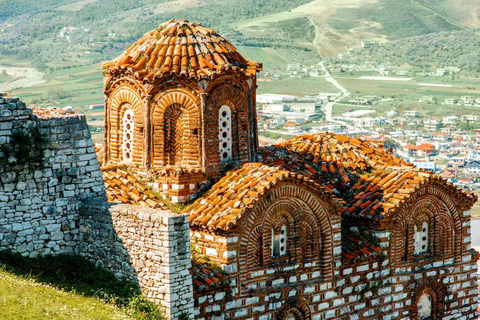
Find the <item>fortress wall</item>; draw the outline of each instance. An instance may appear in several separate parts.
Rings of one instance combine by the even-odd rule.
[[[189,318],[193,313],[193,295],[192,278],[188,270],[191,266],[188,218],[169,211],[107,203],[103,179],[87,123],[84,115],[68,115],[39,118],[17,98],[6,98],[0,92],[0,250],[10,250],[32,257],[45,254],[60,254],[64,253],[81,254],[120,277],[126,278],[139,284],[146,297],[165,306],[169,319],[178,319],[184,312]]]
[[[96,200],[85,202],[81,210],[79,252],[93,262],[121,277],[131,280],[139,284],[145,296],[151,300],[164,306],[169,319],[179,319],[183,314],[189,318],[193,317],[193,294],[192,277],[189,272],[191,265],[188,216],[184,215],[179,215],[167,210],[152,209],[144,207],[121,204],[113,204]]]
[[[62,116],[49,118],[39,118],[17,98],[8,98],[0,95],[0,250],[9,249],[31,257],[41,254],[75,253],[79,236],[77,210],[82,200],[88,198],[105,196],[105,191],[99,166],[85,117],[81,115]]]

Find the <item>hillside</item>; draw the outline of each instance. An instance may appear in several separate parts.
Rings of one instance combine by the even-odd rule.
[[[87,0],[49,0],[45,1],[23,0],[0,0],[2,11],[0,15],[0,55],[8,55],[33,61],[35,66],[41,69],[69,67],[73,65],[86,65],[113,58],[129,44],[146,32],[154,28],[163,21],[175,18],[201,22],[229,38],[235,45],[275,48],[279,58],[287,61],[302,62],[318,59],[317,50],[325,58],[358,46],[363,39],[373,39],[382,42],[389,40],[422,35],[437,32],[451,31],[479,27],[479,7],[476,0],[421,0],[417,1],[377,0],[233,0],[229,1],[213,0],[113,0],[109,1]]]

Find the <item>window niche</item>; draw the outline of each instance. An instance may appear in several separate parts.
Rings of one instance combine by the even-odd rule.
[[[432,307],[433,303],[432,298],[428,293],[423,293],[420,297],[417,303],[418,320],[419,319],[423,320],[432,319]]]

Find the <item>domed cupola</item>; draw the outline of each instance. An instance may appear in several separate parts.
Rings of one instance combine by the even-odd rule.
[[[189,201],[195,194],[206,177],[219,177],[225,168],[233,164],[253,161],[258,145],[255,104],[256,74],[262,68],[261,64],[246,61],[233,45],[213,30],[184,20],[172,20],[162,24],[158,28],[147,33],[125,51],[119,58],[103,64],[105,99],[105,163],[121,163],[129,166],[141,173],[149,174],[154,186],[162,190],[176,202]]]

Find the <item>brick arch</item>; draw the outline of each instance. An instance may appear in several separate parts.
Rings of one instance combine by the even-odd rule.
[[[225,105],[229,107],[231,111],[232,147],[232,157],[233,161],[249,161],[249,153],[248,148],[249,144],[248,125],[248,108],[247,93],[239,88],[227,83],[223,83],[212,91],[206,102],[206,131],[209,138],[207,142],[207,165],[216,165],[220,163],[219,141],[218,137],[219,133],[219,125],[218,120],[220,108]]]
[[[310,309],[308,305],[304,300],[294,299],[295,300],[290,300],[286,302],[278,312],[274,318],[276,320],[284,320],[291,319],[292,316],[297,320],[311,320],[311,314]]]
[[[264,248],[263,241],[263,233],[262,226],[258,225],[254,227],[251,233],[247,235],[249,239],[248,242],[246,257],[247,257],[247,264],[252,268],[257,268],[263,266],[263,254],[264,256],[263,249]]]
[[[136,90],[129,82],[122,82],[109,94],[107,103],[108,121],[109,128],[107,129],[108,133],[109,156],[111,161],[122,161],[121,147],[123,138],[122,133],[122,120],[124,112],[127,108],[133,110],[134,114],[133,156],[132,161],[135,165],[143,166],[144,146],[144,132],[145,128],[144,119],[144,106],[141,97],[141,93]]]
[[[242,91],[247,92],[249,88],[248,81],[244,76],[236,72],[231,72],[224,74],[220,74],[209,81],[205,89],[205,93],[211,93],[220,86],[227,84],[227,85],[236,87]]]
[[[445,190],[436,186],[428,185],[420,188],[410,195],[408,201],[404,202],[395,213],[395,222],[388,226],[392,233],[390,252],[392,262],[410,261],[413,257],[413,249],[414,225],[428,219],[429,227],[429,239],[432,250],[432,255],[436,256],[444,254],[454,255],[460,258],[462,251],[462,238],[461,240],[462,226],[461,219],[456,204]],[[454,244],[451,250],[445,250],[443,246],[446,242],[439,236],[442,226],[453,228],[447,233],[451,233]]]
[[[287,227],[287,255],[290,262],[297,262],[299,247],[296,240],[299,235],[299,227],[296,223],[296,221],[300,220],[304,212],[311,211],[301,200],[284,197],[277,200],[268,207],[258,218],[262,222],[263,238],[264,248],[263,246],[264,258],[264,263],[269,266],[273,261],[271,249],[273,239],[271,230],[275,230],[275,234],[284,223]]]
[[[200,140],[200,115],[199,100],[192,94],[186,90],[180,89],[172,89],[163,92],[154,97],[152,101],[152,156],[154,167],[159,167],[168,165],[199,166],[201,163]],[[176,139],[171,139],[173,135]],[[176,159],[174,162],[172,158]]]
[[[311,224],[316,223],[311,229],[316,229],[316,234],[318,234],[318,253],[315,258],[319,261],[318,265],[321,272],[324,277],[329,278],[333,277],[334,263],[334,246],[339,244],[335,244],[334,235],[334,231],[332,225],[340,223],[340,213],[337,205],[323,194],[314,188],[303,185],[301,182],[289,181],[285,181],[274,187],[258,201],[256,205],[242,216],[242,220],[239,223],[240,238],[238,250],[239,254],[237,258],[239,267],[245,270],[250,270],[254,269],[249,265],[248,251],[249,243],[252,239],[251,235],[255,229],[261,226],[264,235],[263,240],[263,261],[264,265],[269,267],[270,259],[270,249],[271,243],[265,232],[272,224],[269,220],[269,212],[275,211],[275,206],[278,210],[283,207],[294,214],[293,218],[296,219],[297,228],[300,229],[302,221]],[[302,247],[300,243],[299,231],[295,230],[298,237],[295,241],[295,248],[294,253],[296,257],[302,257]],[[246,278],[248,271],[240,276]]]
[[[416,281],[414,290],[410,291],[410,297],[412,301],[410,312],[410,319],[418,319],[418,304],[419,300],[423,294],[427,294],[431,296],[432,300],[432,319],[441,319],[444,308],[444,301],[446,293],[446,288],[443,284],[438,281],[434,280],[424,280],[419,283]]]

